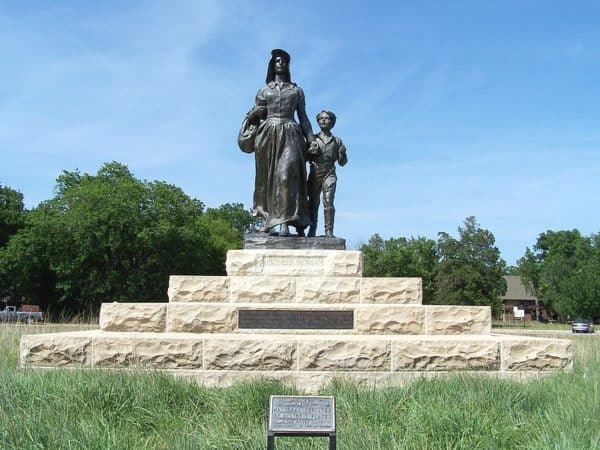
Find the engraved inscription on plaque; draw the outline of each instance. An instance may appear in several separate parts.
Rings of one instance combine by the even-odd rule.
[[[335,417],[335,398],[327,396],[270,396],[269,421],[269,431],[276,433],[334,433],[336,428]]]
[[[333,311],[315,310],[294,310],[254,309],[250,310],[240,309],[238,312],[238,328],[243,329],[353,329],[354,325],[354,310],[337,310]]]

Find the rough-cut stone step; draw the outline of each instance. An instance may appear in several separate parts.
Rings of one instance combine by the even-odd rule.
[[[259,250],[247,249],[245,250],[231,250],[227,252],[226,269],[228,276],[311,276],[318,277],[327,276],[331,277],[342,276],[349,276],[354,277],[362,275],[362,253],[358,251],[318,250]]]
[[[23,336],[21,342],[21,366],[26,367],[77,367],[159,369],[194,378],[205,384],[213,386],[226,385],[237,379],[259,374],[263,377],[280,379],[297,384],[301,389],[310,390],[336,376],[348,376],[374,384],[385,382],[397,383],[415,374],[456,371],[483,372],[500,375],[568,370],[572,369],[572,348],[569,340],[494,335],[487,336],[304,336],[262,335],[258,336],[170,333],[117,333],[92,331]]]
[[[273,303],[295,302],[300,303],[366,303],[389,304],[422,304],[422,283],[420,278],[371,278],[349,277],[303,277],[281,276],[235,276],[227,277],[174,275],[169,278],[168,296],[170,302],[174,302]]]
[[[143,331],[205,333],[225,333],[236,332],[249,334],[257,332],[257,329],[242,329],[238,327],[240,310],[309,311],[353,311],[353,319],[354,327],[344,332],[354,334],[383,334],[448,335],[463,334],[482,335],[491,333],[491,312],[489,307],[421,305],[340,304],[273,303],[257,306],[253,303],[224,304],[220,303],[181,303],[106,303],[102,305],[100,316],[100,328],[105,331]],[[299,333],[298,329],[282,329],[269,331],[280,334],[288,334]],[[330,333],[331,330],[311,330],[317,334]]]

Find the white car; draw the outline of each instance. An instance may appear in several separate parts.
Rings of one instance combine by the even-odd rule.
[[[594,331],[593,323],[591,320],[583,319],[577,319],[572,322],[572,333],[593,333]]]

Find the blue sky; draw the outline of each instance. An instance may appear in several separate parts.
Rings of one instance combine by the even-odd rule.
[[[104,161],[122,161],[138,178],[171,182],[209,206],[236,201],[251,207],[254,172],[254,158],[236,148],[238,128],[264,78],[271,48],[285,48],[291,55],[292,79],[305,90],[308,114],[317,130],[315,116],[321,109],[332,109],[339,117],[334,131],[348,147],[349,164],[338,170],[336,233],[354,247],[377,232],[385,238],[419,236],[435,238],[440,230],[453,234],[467,216],[474,215],[482,226],[492,231],[505,260],[512,265],[544,230],[578,228],[584,235],[599,232],[600,176],[600,4],[596,2],[534,1],[277,1],[54,1],[0,1],[0,183],[22,191],[28,208],[52,196],[56,178],[64,169],[95,173]]]

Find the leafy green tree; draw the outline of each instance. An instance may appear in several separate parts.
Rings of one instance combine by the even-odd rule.
[[[202,202],[189,197],[179,188],[160,181],[146,182],[135,178],[123,164],[112,162],[103,165],[95,175],[64,171],[57,181],[55,197],[41,204],[28,215],[25,227],[12,237],[0,257],[0,274],[12,281],[11,292],[41,305],[50,305],[71,311],[96,310],[102,302],[121,301],[158,301],[166,299],[169,274],[223,274],[226,250],[241,246],[239,234],[226,220],[204,214]]]
[[[510,265],[512,266],[507,266],[505,269],[505,275],[520,276],[519,267],[517,266]]]
[[[251,215],[250,211],[244,208],[244,205],[240,203],[226,203],[217,208],[207,208],[206,215],[212,218],[219,219],[232,225],[242,237],[247,232],[252,230],[257,224],[257,219]]]
[[[19,230],[23,226],[24,218],[24,210],[23,195],[19,192],[9,187],[0,185],[0,247],[3,247],[8,242],[9,238]]]
[[[25,221],[25,226],[12,236],[6,246],[0,249],[0,283],[2,287],[2,295],[11,298],[13,302],[24,302],[41,305],[46,310],[48,306],[54,302],[57,296],[56,291],[56,274],[51,268],[49,252],[49,243],[51,237],[49,224],[43,218],[44,208],[40,207],[27,214]]]
[[[447,233],[439,233],[438,246],[439,263],[435,272],[436,291],[434,297],[434,302],[438,304],[487,305],[492,306],[492,311],[496,316],[501,306],[500,296],[506,292],[506,283],[503,277],[506,265],[500,256],[500,251],[495,245],[495,238],[491,232],[480,227],[475,218],[471,216],[466,218],[462,227],[458,227],[459,237],[455,239]]]
[[[23,227],[25,219],[25,213],[23,199],[23,195],[19,192],[7,186],[0,185],[0,260],[5,251],[5,247],[11,237],[14,235]],[[15,294],[11,287],[11,283],[10,279],[3,269],[0,263],[0,299],[8,298],[14,301],[18,301],[14,298]]]
[[[549,230],[540,234],[532,250],[527,248],[525,254],[518,262],[522,279],[526,286],[531,286],[534,293],[563,318],[579,316],[600,319],[600,295],[598,278],[600,280],[600,244],[598,236],[594,235],[589,237],[583,236],[577,229],[555,231]]]
[[[436,241],[422,237],[408,239],[404,238],[394,238],[384,241],[379,234],[374,234],[367,243],[359,248],[363,253],[363,275],[369,277],[377,276],[384,277],[421,277],[423,281],[423,289],[424,303],[431,303],[435,289],[433,275],[437,262]]]
[[[596,258],[585,262],[576,270],[567,276],[560,282],[558,291],[554,294],[553,299],[552,306],[559,316],[575,318],[579,317],[590,318],[596,321],[600,320],[600,263]]]

